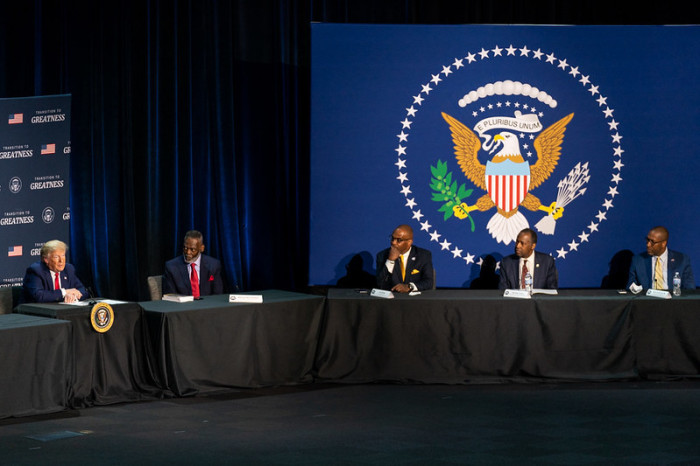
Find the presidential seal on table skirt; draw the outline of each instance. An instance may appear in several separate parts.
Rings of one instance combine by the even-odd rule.
[[[90,315],[91,324],[94,330],[100,333],[105,333],[110,329],[114,321],[114,313],[112,307],[107,303],[97,302],[92,308]]]

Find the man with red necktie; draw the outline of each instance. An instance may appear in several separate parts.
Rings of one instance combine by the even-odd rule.
[[[24,302],[60,302],[73,303],[89,297],[88,292],[77,276],[73,265],[66,262],[66,252],[68,248],[64,242],[57,240],[50,240],[43,245],[40,252],[41,260],[27,268],[23,282]]]
[[[223,294],[223,281],[221,277],[221,264],[219,260],[203,254],[205,249],[202,233],[196,230],[186,232],[183,244],[183,254],[166,262],[162,283],[163,295],[172,293],[200,298],[202,296]]]
[[[514,250],[514,254],[504,257],[501,262],[499,289],[524,289],[524,278],[528,271],[531,275],[534,289],[558,289],[558,275],[553,257],[547,254],[535,251],[537,240],[537,234],[534,230],[527,228],[518,233]]]

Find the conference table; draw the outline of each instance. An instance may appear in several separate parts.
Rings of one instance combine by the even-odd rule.
[[[556,295],[536,294],[530,299],[504,297],[500,290],[428,290],[414,296],[395,293],[393,299],[373,297],[365,290],[329,289],[325,305],[325,318],[317,351],[315,372],[316,380],[351,383],[384,382],[419,383],[481,383],[510,381],[575,380],[622,380],[643,377],[695,377],[700,373],[700,295],[693,290],[671,300],[630,294],[620,294],[613,290],[560,290]]]
[[[13,356],[0,362],[3,391],[0,400],[0,418],[122,402],[207,394],[234,389],[319,382],[358,383],[385,382],[458,384],[527,381],[635,380],[641,378],[698,378],[700,372],[700,294],[693,289],[669,300],[605,290],[561,290],[555,295],[536,294],[530,299],[508,298],[499,290],[427,290],[415,296],[395,294],[393,299],[372,298],[366,290],[333,288],[324,296],[274,290],[246,294],[261,298],[262,302],[229,302],[229,295],[209,296],[189,302],[154,301],[113,303],[114,323],[105,333],[92,328],[91,307],[60,304],[21,304],[15,314],[0,316],[0,347]]]
[[[0,360],[0,418],[25,416],[50,413],[65,410],[70,386],[70,375],[72,371],[71,338],[71,323],[34,316],[14,314],[2,314],[0,318],[0,352],[3,356]]]
[[[70,355],[72,359],[72,371],[67,403],[67,407],[76,408],[162,398],[163,394],[155,369],[155,363],[142,308],[137,302],[122,302],[111,304],[114,314],[112,326],[108,331],[101,333],[93,328],[90,315],[92,308],[89,304],[82,306],[64,304],[26,303],[18,306],[16,312],[21,314],[68,321],[72,324]],[[99,302],[100,298],[93,300]]]
[[[228,295],[207,296],[190,302],[152,301],[141,302],[150,329],[156,357],[159,377],[164,387],[175,396],[190,396],[239,388],[300,384],[312,382],[312,371],[325,297],[277,290],[264,291],[243,294],[261,296],[262,303],[241,302],[231,303]]]

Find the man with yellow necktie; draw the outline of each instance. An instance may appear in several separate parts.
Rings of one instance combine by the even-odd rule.
[[[633,257],[631,262],[628,283],[628,289],[633,283],[647,289],[660,289],[667,290],[671,288],[674,274],[678,272],[681,278],[681,288],[694,290],[696,286],[689,258],[686,254],[668,249],[667,244],[669,236],[668,230],[662,226],[657,226],[650,230],[646,238],[646,252]]]
[[[434,275],[431,252],[413,245],[413,229],[407,225],[400,225],[391,233],[390,247],[378,253],[377,258],[377,288],[405,293],[409,292],[433,289],[434,285]]]

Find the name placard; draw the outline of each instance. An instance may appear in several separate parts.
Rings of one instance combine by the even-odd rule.
[[[239,294],[229,294],[229,303],[263,303],[263,295]]]
[[[394,296],[392,292],[391,291],[373,288],[370,293],[370,296],[388,299],[394,298]]]
[[[671,293],[665,290],[648,289],[646,293],[646,296],[651,297],[665,299],[671,299]]]
[[[527,299],[531,299],[531,295],[530,294],[527,290],[513,289],[505,289],[503,295],[505,297],[514,298]]]

